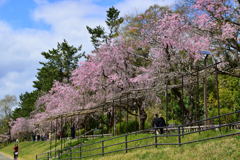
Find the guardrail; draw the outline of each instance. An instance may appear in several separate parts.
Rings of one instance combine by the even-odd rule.
[[[65,148],[62,150],[56,149],[56,146],[55,146],[50,150],[46,152],[36,155],[36,159],[41,160],[48,160],[53,159],[60,156],[58,155],[66,150],[66,148],[67,148],[71,147],[72,143],[71,145],[71,140],[73,140],[72,137],[63,137],[65,138],[61,138],[57,141],[64,141],[64,146]],[[95,131],[97,129],[93,129],[91,130],[86,132],[82,135],[78,136],[76,136],[74,140],[78,140],[82,138],[93,138],[99,136],[97,137],[102,136],[112,136],[109,134],[93,135],[87,135]],[[65,145],[66,142],[70,143],[69,145],[71,146],[66,147]]]
[[[225,114],[198,121],[184,125],[180,125],[171,127],[164,127],[164,134],[159,134],[158,135],[156,131],[160,128],[155,128],[134,132],[121,135],[110,138],[104,139],[103,140],[88,144],[80,144],[73,147],[72,146],[65,148],[62,150],[57,150],[55,154],[55,159],[69,160],[76,159],[81,159],[90,157],[101,156],[117,152],[127,152],[134,149],[142,148],[154,146],[154,147],[170,145],[171,146],[177,145],[179,146],[187,144],[205,141],[213,139],[219,138],[236,135],[240,135],[240,110],[235,112]],[[36,160],[48,160],[52,158],[49,156],[49,152],[46,152],[47,156],[36,155]],[[201,137],[201,133],[205,133],[208,131],[212,131],[215,133],[220,133],[220,135],[212,135],[209,137],[205,136]],[[199,132],[199,136],[194,137],[194,136],[189,139],[188,135],[192,135]],[[212,125],[203,125],[207,120],[208,123],[212,122]],[[136,139],[136,135],[137,136],[141,137]],[[224,122],[224,124],[218,123],[220,122]],[[219,124],[214,124],[214,122],[217,123]]]

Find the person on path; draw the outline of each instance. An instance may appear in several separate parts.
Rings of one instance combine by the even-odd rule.
[[[155,114],[155,116],[153,120],[152,121],[152,126],[155,130],[156,134],[160,133],[159,132],[158,128],[159,126],[159,118],[158,114]]]
[[[161,135],[162,134],[164,133],[164,128],[166,125],[164,118],[160,115],[160,118],[157,113],[156,115],[155,113],[155,116],[152,122],[152,126],[155,130],[156,134],[159,134],[159,131]]]
[[[161,134],[165,133],[164,132],[164,127],[166,127],[166,123],[164,119],[160,113],[160,117],[158,121],[159,121],[160,133]]]
[[[76,134],[76,130],[74,124],[71,128],[71,135],[72,139],[75,139]]]
[[[19,149],[18,144],[15,144],[14,149],[13,147],[14,151],[14,160],[17,160],[18,158],[18,153]]]

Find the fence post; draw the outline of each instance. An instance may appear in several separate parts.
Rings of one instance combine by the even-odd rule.
[[[60,151],[58,149],[58,159],[60,159]]]
[[[104,140],[102,140],[102,156],[104,156]]]
[[[157,139],[157,131],[155,127],[155,137],[154,135],[155,141],[155,146],[157,149],[157,142],[158,144]]]
[[[125,136],[125,151],[127,154],[128,150],[128,137],[127,139],[128,135],[127,133]]]
[[[82,157],[82,151],[81,144],[79,150],[80,148],[80,160]]]
[[[215,76],[216,88],[216,92],[217,98],[216,96],[217,100],[218,112],[219,120],[218,118],[219,127],[220,133],[221,131],[221,126],[220,128],[221,124],[220,111],[220,107],[219,92],[219,85],[218,74],[218,70],[216,65],[215,68]]]
[[[182,126],[182,135],[184,138],[184,126]]]
[[[38,156],[36,154],[36,160],[38,160]]]
[[[47,156],[48,154],[48,160],[50,159],[50,152],[48,152]]]
[[[72,147],[70,147],[70,160],[72,160]]]
[[[181,145],[181,135],[180,126],[178,126],[178,143],[180,147]]]
[[[200,122],[198,122],[198,127],[199,135],[201,131]]]

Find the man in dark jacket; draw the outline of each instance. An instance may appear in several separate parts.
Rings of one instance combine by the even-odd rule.
[[[152,122],[152,127],[154,128],[159,127],[158,124],[158,118],[159,120],[158,114],[155,114],[155,116]]]
[[[158,119],[159,123],[158,121],[160,129],[160,134],[163,134],[164,132],[164,128],[166,125],[164,118],[160,115],[160,118]]]
[[[157,132],[157,134],[160,130],[160,134],[163,134],[164,130],[164,128],[166,125],[164,118],[160,115],[160,119],[158,115],[159,114],[155,114],[155,116],[152,122],[152,127],[155,128],[155,132]]]
[[[76,130],[74,124],[71,128],[71,135],[72,139],[74,139],[76,134]]]

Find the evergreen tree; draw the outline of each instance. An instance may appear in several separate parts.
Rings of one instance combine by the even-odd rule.
[[[29,117],[31,112],[35,109],[35,103],[38,97],[38,91],[36,90],[34,91],[33,91],[29,93],[30,92],[25,92],[25,93],[20,95],[19,97],[20,101],[19,103],[19,107],[14,110],[12,115],[13,119],[16,119],[22,117]]]
[[[91,33],[91,41],[93,45],[95,48],[96,50],[105,40],[106,42],[105,32],[104,28],[100,26],[94,27],[96,28],[91,28],[88,26],[86,26],[86,27],[88,31],[90,35]]]
[[[46,92],[50,90],[51,89],[54,82],[55,81],[65,82],[68,83],[71,75],[71,71],[73,71],[77,66],[77,64],[80,58],[85,56],[84,52],[80,53],[82,47],[81,46],[77,48],[68,44],[68,43],[65,39],[62,43],[58,43],[57,48],[58,49],[54,49],[47,51],[49,52],[42,52],[42,54],[46,60],[46,62],[40,62],[40,64],[44,66],[38,70],[40,71],[37,74],[37,79],[38,80],[34,81],[34,86],[38,91],[42,92]]]
[[[15,119],[21,117],[29,117],[31,112],[35,110],[35,104],[38,98],[44,93],[48,92],[52,87],[54,83],[54,81],[58,81],[66,83],[69,83],[70,75],[71,77],[71,72],[78,66],[78,62],[80,58],[85,57],[85,56],[84,52],[81,52],[81,46],[77,48],[68,44],[68,43],[65,39],[62,43],[58,43],[58,44],[56,49],[49,50],[48,52],[43,52],[41,53],[44,57],[47,60],[39,63],[42,65],[42,68],[38,69],[38,72],[36,76],[37,80],[32,83],[34,83],[33,87],[37,89],[33,91],[33,92],[21,94],[19,98],[20,100],[19,107],[14,110],[13,114],[13,118]]]
[[[124,20],[121,16],[119,19],[120,10],[119,12],[116,8],[112,7],[107,11],[107,20],[105,21],[108,27],[110,32],[108,36],[109,39],[113,38],[119,35],[119,28],[122,23],[123,23]]]
[[[108,27],[109,31],[109,33],[106,32],[104,27],[98,26],[94,28],[92,28],[88,26],[86,26],[86,27],[88,31],[90,35],[91,33],[91,41],[93,44],[96,50],[100,45],[106,43],[112,38],[117,37],[119,34],[119,28],[122,23],[123,23],[124,19],[121,17],[119,17],[120,11],[118,11],[115,7],[111,7],[107,12],[107,19],[105,22]]]

